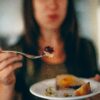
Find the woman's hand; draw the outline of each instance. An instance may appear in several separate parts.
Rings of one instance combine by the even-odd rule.
[[[0,87],[1,85],[4,86],[11,85],[15,84],[16,79],[15,78],[14,72],[16,69],[21,67],[22,65],[22,63],[18,61],[22,60],[22,56],[20,55],[18,55],[14,53],[2,53],[2,50],[0,50]]]
[[[22,65],[22,63],[18,61],[21,61],[22,60],[22,56],[20,55],[18,55],[14,53],[3,53],[1,49],[0,50],[0,100],[13,100],[14,96],[14,88],[16,80],[14,72],[16,69],[21,67]]]
[[[92,79],[96,81],[100,82],[100,75],[98,74],[95,75],[95,76],[90,79]],[[91,98],[85,99],[88,100],[99,100],[100,94],[97,95]]]
[[[100,75],[98,74],[95,75],[95,76],[90,79],[92,79],[96,81],[100,82]]]
[[[96,81],[100,82],[100,75],[98,74],[96,74],[93,79]]]

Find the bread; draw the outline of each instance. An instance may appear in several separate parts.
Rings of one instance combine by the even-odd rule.
[[[89,82],[87,83],[86,83],[83,85],[78,89],[74,91],[74,94],[77,96],[81,96],[91,93],[91,91],[90,82]]]
[[[56,85],[57,89],[61,89],[72,88],[78,88],[85,83],[77,77],[73,75],[68,75],[62,74],[64,75],[58,75],[56,78]]]

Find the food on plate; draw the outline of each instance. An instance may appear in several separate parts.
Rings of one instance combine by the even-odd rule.
[[[77,96],[81,96],[86,95],[90,93],[91,93],[91,91],[90,82],[83,84],[81,87],[74,91],[74,94]]]
[[[92,93],[92,88],[91,90],[90,82],[87,82],[82,79],[70,74],[60,74],[62,75],[57,75],[55,80],[56,82],[54,87],[48,86],[45,91],[45,95],[48,96],[63,97],[69,97],[78,96],[82,96]]]
[[[54,91],[52,87],[48,87],[45,91],[45,95],[48,96],[56,96],[57,95],[55,91]]]
[[[46,96],[50,96],[59,97],[59,93],[61,93],[60,96],[63,97],[72,97],[72,95],[68,93],[66,92],[68,91],[62,91],[62,94],[61,91],[55,89],[54,87],[48,86],[45,90],[44,95]]]
[[[85,82],[80,79],[77,77],[73,75],[69,75],[63,74],[62,75],[58,75],[56,78],[56,85],[57,89],[62,89],[71,88],[76,89],[83,85]]]
[[[54,49],[52,47],[48,46],[44,48],[43,54],[48,57],[52,58],[54,55],[54,53],[53,55]]]
[[[62,96],[66,97],[70,97],[73,96],[67,93],[64,93],[64,95]]]

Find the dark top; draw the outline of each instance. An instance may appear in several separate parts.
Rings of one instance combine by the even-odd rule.
[[[97,63],[97,59],[96,55],[97,57],[96,51],[92,42],[85,39],[81,39],[80,41],[79,48],[78,53],[79,51],[78,56],[76,62],[74,63],[68,60],[65,63],[56,65],[50,65],[43,62],[40,65],[40,60],[38,61],[34,61],[24,58],[23,62],[23,66],[22,68],[17,70],[16,73],[16,88],[15,86],[17,92],[21,93],[22,98],[24,98],[21,100],[42,100],[40,99],[39,99],[33,96],[29,91],[30,86],[34,83],[39,81],[42,80],[50,78],[53,78],[57,76],[55,75],[62,74],[71,74],[75,75],[79,77],[82,77],[87,78],[92,77],[96,74],[99,73],[97,67],[98,69]],[[24,51],[23,49],[22,42],[21,44],[17,44],[19,45],[14,48],[17,50]],[[37,64],[34,63],[38,62],[37,63]]]

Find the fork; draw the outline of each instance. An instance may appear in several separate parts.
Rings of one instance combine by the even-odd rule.
[[[37,56],[24,53],[23,52],[15,51],[3,50],[5,51],[1,51],[1,52],[6,53],[13,53],[20,54],[30,59],[36,59],[44,57],[42,56],[47,56],[45,52],[43,52],[43,54]]]

